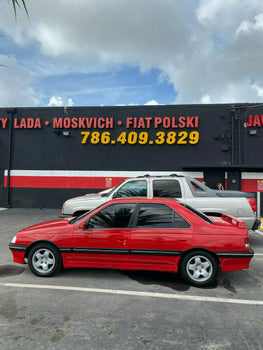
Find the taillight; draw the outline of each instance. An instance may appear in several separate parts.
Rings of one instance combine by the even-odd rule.
[[[249,248],[249,238],[245,238],[244,241],[245,247],[248,248]]]
[[[251,207],[255,214],[257,213],[257,203],[255,198],[247,198],[247,200],[248,200]]]

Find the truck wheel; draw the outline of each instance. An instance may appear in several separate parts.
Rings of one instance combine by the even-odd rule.
[[[35,275],[43,277],[49,277],[59,272],[62,266],[62,262],[61,255],[55,247],[48,243],[39,243],[33,247],[30,251],[28,255],[28,264],[30,269]]]
[[[212,255],[206,252],[202,251],[193,251],[185,256],[182,260],[180,266],[179,270],[184,280],[189,283],[195,286],[207,286],[212,284],[215,280],[217,274],[218,268],[217,262],[215,260]]]

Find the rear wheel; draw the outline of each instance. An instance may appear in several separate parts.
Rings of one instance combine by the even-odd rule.
[[[182,260],[180,267],[180,272],[184,280],[191,284],[195,286],[207,286],[212,284],[215,280],[217,274],[218,268],[217,262],[212,255],[206,252],[202,251],[195,251],[186,255]]]
[[[60,254],[56,248],[50,244],[46,243],[39,243],[33,247],[30,251],[28,255],[28,263],[29,267],[34,274],[38,276],[44,277],[48,277],[53,275],[59,272],[61,268],[62,264],[62,260]]]

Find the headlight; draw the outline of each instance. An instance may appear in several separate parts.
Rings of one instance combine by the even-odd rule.
[[[16,236],[15,235],[11,241],[12,244],[15,244],[16,240]]]

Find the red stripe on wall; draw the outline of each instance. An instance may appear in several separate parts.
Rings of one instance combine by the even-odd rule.
[[[61,189],[59,188],[84,189],[104,189],[114,187],[127,178],[128,177],[70,177],[48,176],[10,176],[10,188],[54,188]],[[7,176],[5,176],[4,183],[4,187],[7,187]],[[200,178],[195,178],[201,182],[204,179]]]
[[[242,191],[249,192],[263,192],[263,189],[261,185],[258,181],[262,181],[262,179],[242,179]]]
[[[51,177],[43,176],[10,176],[10,187],[15,188],[75,188],[98,189],[102,189],[114,187],[127,177],[114,177],[110,178],[100,177],[63,177],[49,176]],[[4,186],[7,187],[7,177],[5,175]]]

